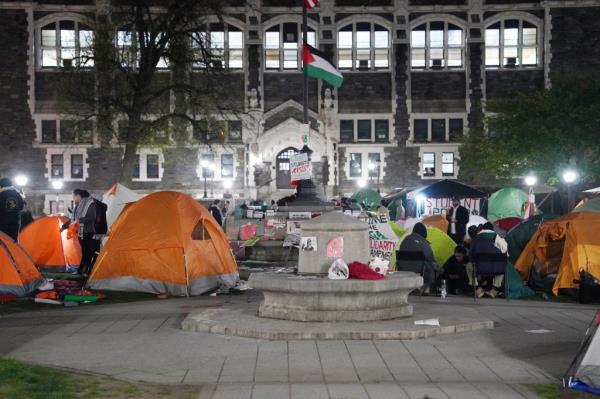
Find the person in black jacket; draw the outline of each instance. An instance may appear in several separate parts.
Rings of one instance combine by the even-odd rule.
[[[24,201],[20,193],[13,187],[11,179],[3,178],[0,181],[0,230],[10,236],[14,241],[18,241],[18,236],[21,226],[21,212],[24,208]]]
[[[466,268],[466,266],[469,261],[466,248],[461,245],[457,245],[454,251],[454,255],[445,262],[443,269],[443,273],[441,278],[447,281],[448,292],[451,294],[459,294],[466,291],[469,284],[469,280]]]
[[[468,209],[461,205],[459,197],[454,197],[452,200],[452,206],[447,212],[446,216],[449,223],[447,233],[458,245],[462,245],[466,234],[467,226],[470,217]]]
[[[210,213],[220,226],[224,225],[223,224],[223,216],[221,211],[219,207],[220,202],[221,201],[217,199],[213,201],[213,203],[209,208]]]

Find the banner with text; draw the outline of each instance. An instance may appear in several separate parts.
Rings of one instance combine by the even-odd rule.
[[[452,207],[452,198],[425,198],[422,204],[418,204],[418,206],[422,207],[422,213],[418,213],[421,215],[445,215],[448,209]],[[465,198],[460,200],[461,205],[462,205],[469,210],[470,214],[475,215],[479,215],[480,211],[481,203],[481,198]]]
[[[312,175],[312,171],[311,164],[308,158],[308,154],[304,153],[300,153],[295,155],[291,156],[290,161],[290,167],[291,181],[294,181],[311,179]]]
[[[372,258],[377,257],[385,260],[389,260],[396,244],[397,238],[390,225],[389,224],[389,219],[387,215],[375,215],[368,217],[370,245],[370,255]]]

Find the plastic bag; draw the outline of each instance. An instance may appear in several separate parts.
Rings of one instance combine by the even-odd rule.
[[[380,275],[386,276],[389,270],[389,260],[387,260],[377,257],[370,259],[369,266],[370,268],[377,273],[382,274]]]
[[[347,264],[341,258],[337,258],[332,264],[328,271],[328,278],[331,279],[338,280],[349,279],[349,270]]]

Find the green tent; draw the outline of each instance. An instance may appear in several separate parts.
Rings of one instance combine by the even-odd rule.
[[[600,197],[596,197],[588,201],[574,209],[573,212],[589,212],[600,213]]]
[[[517,225],[507,233],[506,239],[508,246],[509,259],[511,263],[515,262],[525,247],[538,229],[542,222],[556,218],[552,215],[541,214],[525,220]]]
[[[436,261],[441,267],[453,255],[456,244],[446,233],[435,227],[427,227],[427,240],[430,244]],[[407,232],[403,231],[396,223],[390,222],[392,229],[399,239],[390,258],[390,265],[395,265],[396,261],[396,252],[400,246],[402,239],[406,234]]]
[[[487,219],[491,222],[510,217],[523,217],[523,204],[528,200],[528,194],[523,190],[516,188],[504,188],[494,193],[493,193],[489,199],[488,206],[488,215]]]
[[[534,291],[526,285],[524,283],[512,263],[508,263],[506,277],[508,281],[508,298],[512,299],[516,299],[528,297],[535,295]]]
[[[371,189],[362,189],[355,193],[350,199],[356,199],[359,204],[363,202],[368,210],[375,210],[380,204],[382,199],[379,193]]]

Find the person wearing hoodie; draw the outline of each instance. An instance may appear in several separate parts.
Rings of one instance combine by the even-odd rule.
[[[86,277],[91,270],[93,260],[97,247],[97,243],[94,237],[95,233],[96,213],[96,206],[93,199],[88,191],[76,188],[73,192],[73,202],[76,204],[73,210],[71,219],[62,226],[61,230],[67,229],[70,225],[77,222],[79,225],[77,232],[82,251],[82,256],[79,268],[77,273]]]
[[[413,227],[413,231],[402,239],[399,245],[396,256],[396,269],[400,271],[409,271],[422,274],[424,282],[423,291],[424,295],[429,293],[436,280],[436,276],[439,272],[439,268],[435,260],[432,249],[427,239],[427,228],[423,223],[418,223]]]
[[[470,245],[470,258],[472,262],[477,262],[478,267],[484,270],[494,270],[502,273],[492,277],[482,276],[477,276],[475,281],[469,281],[475,290],[476,296],[479,298],[485,295],[494,298],[499,294],[504,278],[503,274],[507,263],[507,252],[508,246],[506,241],[494,231],[494,226],[488,222],[483,225],[481,229],[473,239]],[[473,272],[473,267],[469,264],[468,277],[472,280]]]
[[[0,181],[0,230],[12,238],[15,242],[18,241],[18,236],[21,226],[21,213],[25,205],[24,201],[21,195],[13,185],[11,180],[7,178],[2,178]]]

